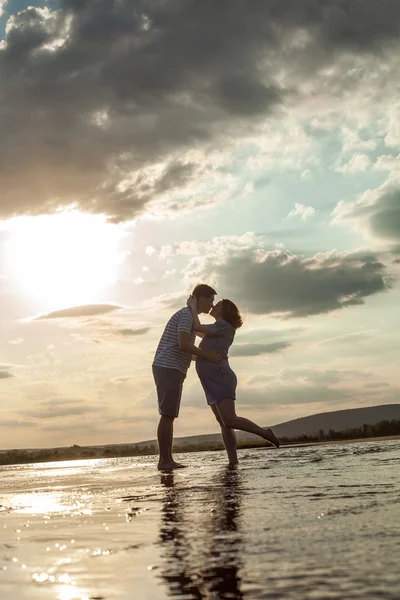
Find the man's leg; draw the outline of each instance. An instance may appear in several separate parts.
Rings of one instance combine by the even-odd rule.
[[[159,450],[159,459],[158,468],[161,469],[172,468],[173,466],[172,452],[173,430],[174,417],[166,416],[161,415],[157,431],[157,435]]]
[[[179,412],[183,383],[186,376],[176,369],[153,367],[154,378],[156,383],[157,391],[159,412],[161,416],[157,431],[157,436],[159,448],[159,456],[158,469],[163,470],[169,470],[178,468],[182,468],[185,466],[174,461],[172,455],[173,433],[173,423]]]
[[[221,428],[221,432],[224,445],[227,452],[229,462],[230,466],[238,463],[236,446],[236,431],[232,428],[226,427],[222,421],[217,409],[215,405],[210,405],[211,408]]]
[[[169,470],[181,468],[185,468],[186,465],[178,463],[173,459],[172,454],[173,432],[173,424],[175,417],[161,415],[157,431],[157,436],[159,448],[159,455],[158,470]]]

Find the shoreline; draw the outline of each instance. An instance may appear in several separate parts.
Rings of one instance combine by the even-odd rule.
[[[0,468],[14,465],[83,460],[96,460],[110,458],[130,458],[146,456],[157,456],[157,453],[137,453],[131,451],[138,444],[118,444],[120,445],[77,446],[41,449],[17,449],[0,451]],[[337,440],[327,440],[312,442],[297,442],[281,444],[280,449],[345,444],[367,442],[381,442],[400,439],[400,434],[391,436],[379,436],[363,438],[352,438]],[[185,447],[177,447],[173,450],[179,454],[190,454],[194,452],[215,451],[224,450],[221,443],[221,447],[213,448],[200,446],[185,450]],[[262,443],[258,444],[238,444],[238,450],[246,450],[259,448],[268,449],[275,449],[271,446]]]

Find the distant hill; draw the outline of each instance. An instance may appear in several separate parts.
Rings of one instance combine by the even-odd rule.
[[[365,424],[372,425],[384,420],[400,420],[400,403],[354,409],[350,409],[321,413],[293,420],[274,426],[274,432],[281,437],[291,437],[306,434],[311,434],[318,433],[321,429],[327,432],[331,429],[338,431],[360,427]]]
[[[360,408],[326,412],[296,419],[272,426],[275,434],[279,437],[294,437],[306,434],[316,434],[321,430],[327,433],[331,429],[338,431],[360,427],[365,424],[372,425],[384,420],[400,420],[400,403]],[[181,446],[194,444],[196,445],[220,441],[220,433],[174,438],[174,444]],[[237,432],[237,440],[259,440],[259,437],[254,435],[243,432]],[[156,444],[156,440],[150,440],[138,443],[139,448],[146,445]]]

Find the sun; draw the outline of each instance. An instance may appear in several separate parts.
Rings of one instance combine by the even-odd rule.
[[[52,215],[14,218],[9,222],[11,234],[6,253],[10,277],[15,280],[23,292],[45,304],[47,309],[100,301],[105,288],[116,281],[119,267],[125,257],[121,249],[121,240],[126,234],[122,227],[108,222],[104,216],[83,214],[75,210],[65,210]]]

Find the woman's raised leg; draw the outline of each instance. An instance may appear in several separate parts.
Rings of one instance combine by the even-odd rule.
[[[270,428],[264,429],[253,422],[245,418],[236,415],[235,406],[235,401],[231,398],[227,398],[216,405],[217,410],[222,421],[226,427],[239,430],[244,431],[258,435],[272,444],[277,447],[279,447],[279,441]]]

